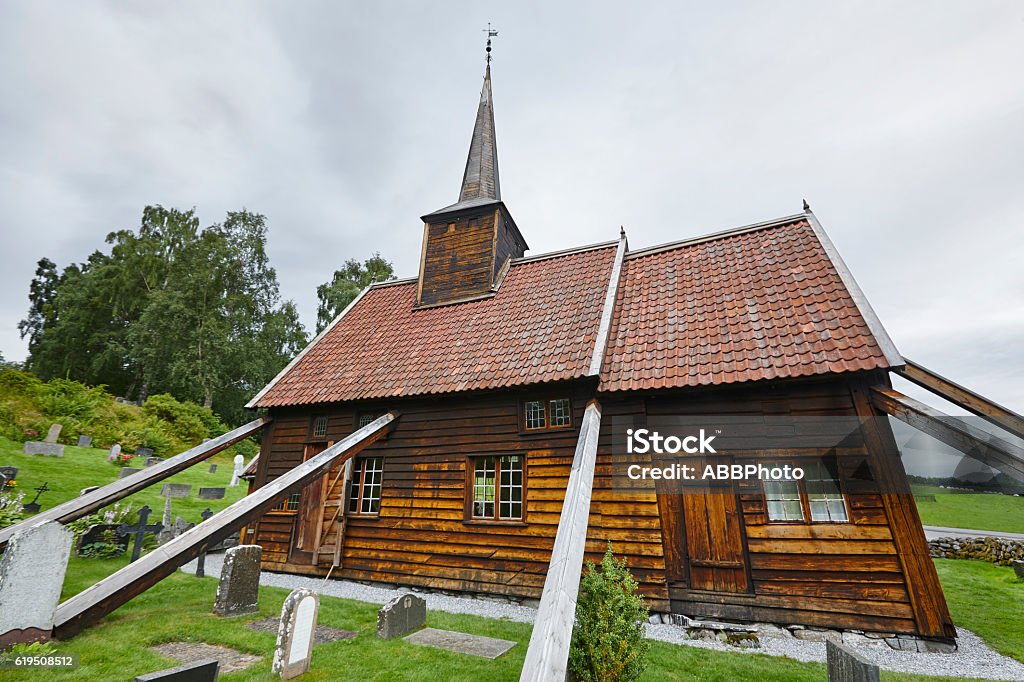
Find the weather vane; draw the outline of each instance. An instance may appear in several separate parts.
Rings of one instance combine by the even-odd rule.
[[[486,50],[486,59],[488,66],[490,63],[492,58],[491,54],[492,50],[491,41],[492,38],[498,36],[498,31],[492,29],[490,21],[488,24],[488,29],[481,29],[487,33]]]

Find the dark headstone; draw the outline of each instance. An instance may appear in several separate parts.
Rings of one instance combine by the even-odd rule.
[[[87,435],[81,434],[78,438],[77,445],[80,447],[91,447],[92,445],[93,438]]]
[[[148,467],[153,466],[160,463],[160,462],[164,461],[163,458],[158,457],[154,456],[148,456],[145,461],[145,466]]]
[[[284,602],[277,637],[272,667],[272,672],[279,674],[282,680],[288,680],[308,672],[316,628],[319,605],[319,595],[311,590],[303,588],[298,588],[290,593]]]
[[[393,599],[382,607],[378,613],[377,626],[377,637],[383,639],[391,639],[403,636],[424,626],[426,622],[426,600],[411,594],[406,594]]]
[[[1018,579],[1024,580],[1024,560],[1012,560],[1011,565],[1013,568],[1016,575]]]
[[[869,662],[849,647],[829,640],[826,644],[828,673],[828,682],[879,682],[880,678],[879,667]]]
[[[164,483],[161,489],[160,496],[168,498],[185,498],[190,497],[192,485],[188,484]]]
[[[121,524],[118,528],[118,533],[134,535],[134,539],[130,563],[138,559],[141,553],[144,537],[146,533],[159,533],[163,528],[163,524],[161,523],[147,525],[147,521],[152,510],[147,505],[143,507],[138,511],[139,517],[138,523],[134,526],[130,526],[126,524]]]
[[[214,612],[222,616],[236,616],[257,611],[262,547],[258,545],[242,545],[228,550],[225,555],[214,605]]]
[[[222,499],[225,496],[226,488],[222,487],[214,487],[208,488],[200,487],[198,493],[198,498],[208,500]]]
[[[119,524],[96,524],[91,526],[83,533],[78,538],[76,544],[76,553],[81,556],[85,547],[92,544],[107,542],[106,533],[112,531],[113,535],[112,540],[126,552],[129,542],[129,536],[119,532]]]
[[[208,473],[212,473],[210,474],[216,473],[218,466],[217,464],[210,464],[208,471]]]
[[[154,455],[154,451],[151,447],[141,446],[136,448],[134,454],[136,457],[145,458],[151,457]]]
[[[215,660],[203,660],[164,670],[135,677],[133,682],[216,682],[218,675],[219,662]]]
[[[23,448],[23,453],[30,455],[41,455],[48,456],[63,457],[64,453],[64,445],[60,444],[34,441],[25,441]]]
[[[0,476],[6,481],[15,480],[19,471],[18,467],[10,466],[2,466],[0,469]]]
[[[121,467],[119,475],[119,479],[124,478],[128,476],[142,471],[143,470],[139,468],[129,467]]]

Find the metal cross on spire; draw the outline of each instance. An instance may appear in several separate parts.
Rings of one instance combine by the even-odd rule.
[[[486,50],[486,61],[489,66],[492,58],[491,53],[492,52],[491,39],[498,35],[498,31],[493,29],[489,21],[487,29],[481,29],[487,33]]]

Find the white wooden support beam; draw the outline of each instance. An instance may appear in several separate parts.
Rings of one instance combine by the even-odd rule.
[[[559,682],[565,679],[585,549],[601,419],[601,410],[596,400],[592,400],[586,408],[582,422],[539,609],[520,678],[521,682]]]

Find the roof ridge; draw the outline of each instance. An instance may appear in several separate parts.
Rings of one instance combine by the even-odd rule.
[[[776,227],[808,219],[804,212],[770,220],[739,227],[731,228],[695,237],[675,241],[631,251],[626,255],[626,259],[630,259],[676,249],[756,231]]]
[[[615,247],[619,244],[619,239],[613,240],[575,247],[512,259],[511,264],[513,266],[548,259],[562,257],[599,249]]]

